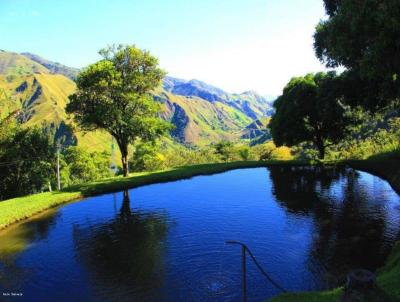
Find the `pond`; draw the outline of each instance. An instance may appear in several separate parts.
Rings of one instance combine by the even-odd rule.
[[[278,167],[244,169],[168,183],[150,185],[123,192],[98,196],[65,205],[0,233],[0,292],[23,293],[17,301],[241,301],[241,251],[239,246],[225,244],[225,240],[238,240],[246,243],[265,270],[283,287],[290,291],[326,289],[342,283],[347,272],[351,269],[360,267],[374,270],[383,264],[400,231],[400,199],[387,182],[369,174],[347,168],[293,167]],[[260,273],[248,257],[248,301],[262,301],[279,293]]]

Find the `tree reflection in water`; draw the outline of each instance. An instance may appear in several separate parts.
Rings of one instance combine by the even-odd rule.
[[[346,275],[352,268],[366,268],[374,271],[381,266],[390,250],[390,246],[385,237],[385,223],[386,219],[385,204],[374,203],[374,196],[368,196],[368,193],[358,182],[360,176],[358,172],[344,167],[334,167],[330,168],[318,167],[270,167],[270,177],[273,183],[273,193],[278,201],[290,215],[304,215],[312,218],[316,222],[310,250],[310,269],[322,271],[329,286],[334,286],[343,282]],[[344,180],[344,185],[339,188],[340,179]]]
[[[144,212],[131,210],[129,192],[124,190],[122,206],[114,219],[105,223],[93,225],[89,223],[84,226],[74,225],[73,237],[78,258],[82,261],[92,277],[93,284],[96,294],[107,300],[115,300],[132,299],[132,296],[127,298],[126,293],[130,293],[140,300],[141,294],[148,299],[150,290],[155,290],[162,287],[163,277],[163,241],[167,233],[167,218],[164,212]],[[118,293],[125,293],[125,295],[118,297]]]

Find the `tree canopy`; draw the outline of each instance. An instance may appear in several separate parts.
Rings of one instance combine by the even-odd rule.
[[[362,0],[358,1],[352,0],[324,0],[325,8],[329,18],[319,22],[314,35],[314,45],[317,57],[329,67],[345,66],[349,72],[347,76],[356,81],[356,86],[352,86],[356,93],[360,93],[364,90],[368,90],[368,102],[366,102],[360,94],[359,101],[373,109],[381,107],[396,97],[400,96],[400,16],[400,0]]]
[[[336,72],[325,73],[309,74],[304,77],[297,77],[292,79],[285,87],[281,96],[275,101],[274,106],[276,111],[270,122],[271,133],[274,141],[277,146],[285,145],[292,146],[304,142],[312,142],[318,150],[320,159],[324,158],[326,147],[337,142],[345,136],[347,119],[346,108],[341,102],[341,96]]]
[[[0,123],[0,153],[0,200],[6,199],[38,192],[48,188],[49,184],[54,178],[55,149],[48,135],[38,128],[30,128],[24,129],[14,123]]]
[[[120,149],[122,156],[122,163],[124,176],[128,176],[128,145],[132,143],[139,138],[143,141],[151,141],[162,135],[170,128],[169,124],[158,117],[159,105],[155,103],[150,93],[154,89],[160,84],[165,72],[158,67],[158,60],[147,51],[139,49],[134,46],[121,46],[102,49],[99,53],[104,57],[100,61],[85,68],[77,77],[77,92],[70,96],[70,102],[67,106],[67,112],[74,114],[75,121],[83,128],[87,130],[104,129],[114,137]]]

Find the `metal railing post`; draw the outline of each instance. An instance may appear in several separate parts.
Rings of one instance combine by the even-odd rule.
[[[247,286],[246,281],[247,283],[246,276],[246,248],[243,244],[242,246],[242,296],[242,301],[245,302],[246,302],[247,298]]]
[[[230,240],[231,241],[226,241],[227,244],[234,244],[239,245],[241,246],[242,254],[242,290],[243,296],[241,301],[246,302],[247,298],[247,291],[246,264],[246,252],[248,252],[251,258],[256,266],[264,277],[273,285],[278,289],[283,292],[288,292],[282,287],[268,275],[258,262],[255,257],[249,249],[245,244],[238,241],[234,241]]]

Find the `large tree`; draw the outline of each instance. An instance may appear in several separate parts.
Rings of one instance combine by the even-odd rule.
[[[304,77],[293,78],[285,87],[282,95],[275,101],[274,106],[276,111],[271,120],[270,124],[271,132],[273,139],[277,146],[285,145],[292,146],[304,142],[312,142],[318,150],[320,159],[325,158],[325,153],[326,147],[337,142],[345,136],[346,126],[347,122],[346,108],[341,102],[340,86],[338,83],[338,78],[334,72],[326,73],[309,74]]]
[[[359,96],[359,102],[373,109],[378,109],[400,95],[400,0],[324,0],[325,7],[328,18],[318,23],[314,37],[314,45],[317,57],[329,67],[345,66],[348,70],[348,77],[353,82],[349,84],[356,93],[362,93],[368,90],[367,100]]]
[[[159,86],[166,73],[158,67],[158,60],[147,51],[139,49],[134,46],[122,46],[105,48],[99,52],[104,57],[100,61],[85,68],[77,77],[77,91],[69,97],[71,102],[67,105],[67,112],[74,114],[75,121],[85,130],[103,129],[110,133],[115,139],[121,152],[122,158],[123,175],[128,176],[128,146],[139,138],[143,141],[152,141],[166,132],[170,125],[158,117],[159,105],[155,103],[150,93],[154,89]]]

